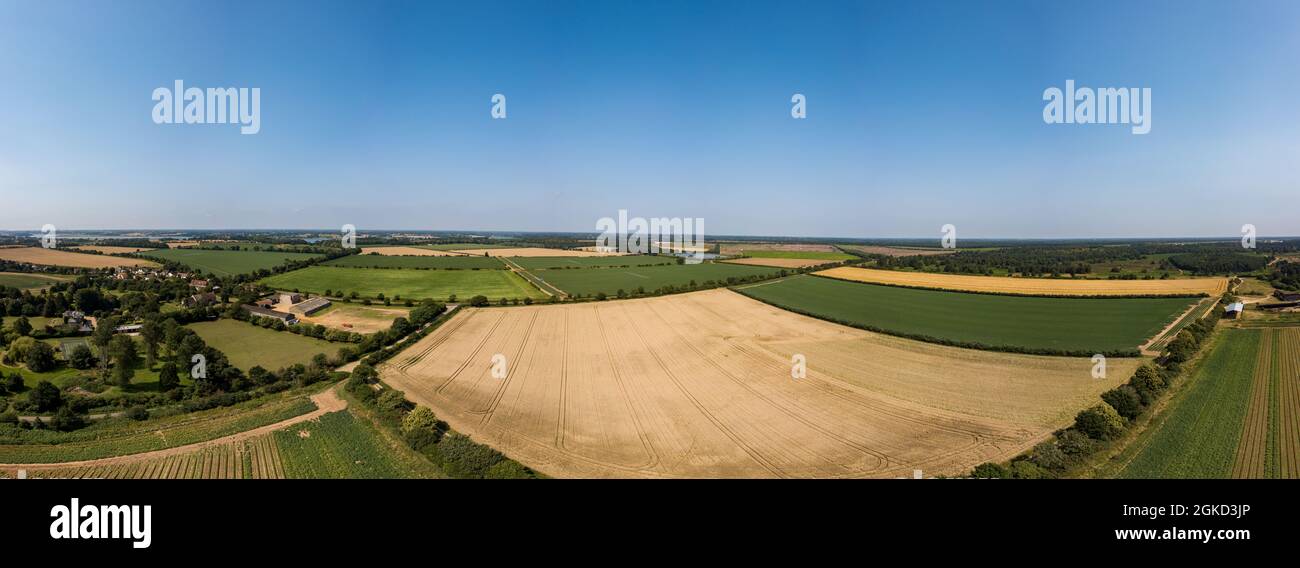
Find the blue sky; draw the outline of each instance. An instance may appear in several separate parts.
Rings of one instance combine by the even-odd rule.
[[[0,229],[79,228],[372,228],[587,231],[622,208],[634,216],[700,217],[711,234],[928,238],[950,222],[965,237],[1237,236],[1242,223],[1255,224],[1261,235],[1300,235],[1300,73],[1300,2],[1093,2],[1083,5],[1035,2],[409,2],[0,2]],[[1152,131],[1135,137],[1122,125],[1048,125],[1042,121],[1042,91],[1070,79],[1090,87],[1151,87]],[[261,133],[243,136],[231,125],[154,125],[151,92],[178,79],[197,87],[260,87]],[[808,118],[790,118],[790,96],[798,91],[808,98]],[[490,118],[492,94],[506,94],[508,119]]]

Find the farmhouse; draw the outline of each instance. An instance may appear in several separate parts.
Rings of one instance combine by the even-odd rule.
[[[297,318],[292,314],[273,310],[253,305],[244,305],[241,307],[252,316],[277,319],[288,325],[292,325],[297,323]]]
[[[185,307],[191,307],[214,304],[217,300],[217,296],[211,292],[196,294],[182,300],[182,305]]]
[[[331,305],[330,301],[323,297],[315,297],[294,305],[289,309],[292,313],[304,315],[310,315],[323,309]]]
[[[1231,319],[1238,318],[1244,310],[1244,304],[1241,302],[1234,302],[1225,308],[1225,313],[1224,317]]]

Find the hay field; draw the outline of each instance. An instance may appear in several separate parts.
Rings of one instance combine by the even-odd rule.
[[[736,259],[720,261],[724,263],[746,265],[785,268],[801,268],[838,262],[834,260],[800,259],[802,258],[741,258]]]
[[[466,253],[460,253],[413,246],[378,246],[376,247],[362,247],[362,255],[375,254],[389,256],[464,256]]]
[[[458,253],[481,256],[526,257],[598,257],[619,256],[627,253],[607,252],[596,252],[584,250],[556,249],[533,247],[524,247],[520,248],[488,248],[453,251]]]
[[[71,247],[72,250],[85,250],[97,252],[104,254],[126,254],[154,250],[149,248],[103,245],[94,245],[92,246],[83,246]]]
[[[945,347],[870,333],[783,311],[724,289],[627,301],[510,308],[466,309],[424,339],[381,367],[381,378],[461,431],[548,475],[567,477],[908,477],[918,468],[928,475],[963,473],[980,462],[1006,459],[1044,438],[1132,372],[1139,360],[1113,360],[1109,379],[1091,379],[1089,359],[1001,354]],[[792,355],[806,356],[807,377],[791,379]],[[491,376],[493,355],[506,357],[508,372],[503,380]]]
[[[816,274],[846,280],[910,287],[1009,294],[1102,296],[1109,295],[1194,295],[1198,294],[1219,295],[1227,291],[1227,278],[1199,278],[1156,280],[1051,279],[962,275],[882,270],[852,267],[836,267]]]
[[[0,260],[28,263],[38,265],[59,266],[79,268],[106,268],[136,266],[157,267],[157,263],[145,260],[98,255],[84,254],[62,250],[30,247],[0,249]]]

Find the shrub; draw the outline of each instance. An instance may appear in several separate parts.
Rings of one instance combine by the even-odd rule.
[[[143,405],[135,405],[130,407],[125,411],[124,416],[129,419],[137,421],[142,421],[149,418],[149,412]]]
[[[383,412],[395,414],[401,414],[411,409],[411,403],[405,399],[402,392],[394,389],[388,389],[378,396],[376,403],[378,408]]]
[[[1097,440],[1110,440],[1118,436],[1123,431],[1125,424],[1124,418],[1117,413],[1115,409],[1107,403],[1103,402],[1090,408],[1080,412],[1076,417],[1074,428],[1091,438]]]
[[[1028,460],[1019,460],[1011,463],[1009,470],[1009,476],[1014,479],[1039,479],[1052,477],[1047,471]]]
[[[60,390],[49,381],[40,381],[29,395],[29,401],[35,408],[39,412],[45,412],[53,410],[61,406],[63,401]]]
[[[1121,386],[1103,393],[1101,397],[1105,402],[1115,409],[1118,414],[1126,419],[1131,420],[1137,416],[1141,411],[1143,406],[1141,397],[1133,387],[1128,385],[1121,385]]]
[[[1056,471],[1062,470],[1066,467],[1068,458],[1059,446],[1054,441],[1046,441],[1035,446],[1030,454],[1029,459],[1036,465],[1044,469]]]
[[[1063,453],[1069,456],[1076,457],[1088,455],[1094,451],[1096,447],[1096,443],[1089,437],[1078,430],[1070,429],[1059,435],[1057,441],[1057,445]]]
[[[422,406],[417,406],[402,419],[400,430],[404,438],[413,449],[420,450],[432,444],[439,442],[444,431],[444,427],[438,420],[430,408]]]
[[[74,411],[70,406],[64,405],[59,408],[50,421],[50,427],[55,430],[66,432],[82,428],[86,425],[84,417]]]
[[[512,460],[507,459],[488,468],[484,475],[484,479],[528,479],[535,478],[536,474],[530,469]]]
[[[69,362],[72,367],[76,369],[83,370],[93,367],[98,361],[88,346],[84,344],[77,344],[71,351],[68,356]]]
[[[1009,477],[1010,473],[1008,469],[1000,464],[991,462],[987,462],[977,466],[972,470],[971,477],[982,479],[1003,479]]]

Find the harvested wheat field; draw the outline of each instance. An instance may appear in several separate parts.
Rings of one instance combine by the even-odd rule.
[[[1140,359],[1113,360],[1108,379],[1091,379],[1089,359],[1002,354],[940,346],[871,333],[780,310],[724,289],[636,300],[511,308],[465,309],[420,342],[381,367],[381,378],[465,433],[546,474],[559,477],[909,477],[919,468],[926,475],[963,473],[981,462],[1007,459],[1044,438],[1131,373]],[[791,378],[792,355],[806,356],[807,377]],[[506,357],[506,378],[492,377],[495,354]]]
[[[83,254],[61,250],[30,247],[0,249],[0,260],[27,263],[38,265],[57,266],[80,268],[109,268],[123,266],[142,266],[155,267],[160,265],[153,262],[145,260],[99,255]]]
[[[503,248],[477,249],[453,251],[457,253],[478,256],[511,257],[593,257],[616,256],[627,254],[616,252],[595,252],[587,250],[569,249],[555,249],[535,247],[523,247],[519,248]]]
[[[751,265],[784,268],[801,268],[839,262],[832,260],[809,259],[791,258],[743,258],[723,261],[722,262],[733,264]]]
[[[901,286],[947,290],[1011,294],[1069,296],[1073,295],[1084,296],[1168,295],[1173,296],[1206,294],[1219,295],[1227,291],[1227,278],[1200,278],[1156,280],[1050,279],[963,275],[883,270],[852,267],[838,267],[818,272],[817,275],[852,281]]]
[[[464,256],[465,253],[437,250],[425,248],[409,246],[389,246],[387,247],[363,247],[361,254],[369,254],[373,253],[388,256]]]
[[[768,243],[720,243],[720,254],[729,255],[743,254],[747,251],[778,251],[801,252],[836,252],[835,247],[829,244],[797,243]]]
[[[154,250],[149,248],[103,245],[90,245],[73,247],[70,250],[85,251],[92,251],[104,254],[126,254]]]

